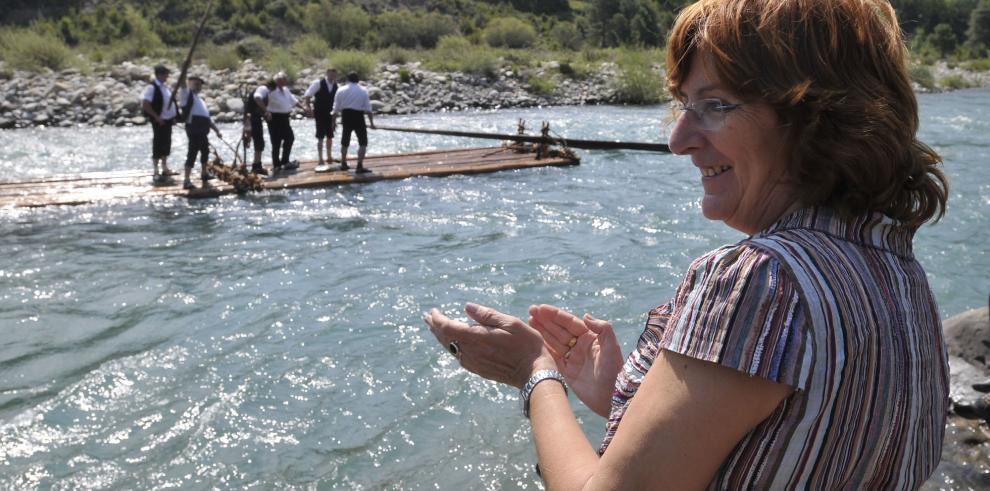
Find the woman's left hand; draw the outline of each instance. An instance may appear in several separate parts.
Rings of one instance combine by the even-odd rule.
[[[544,344],[542,334],[518,318],[501,313],[493,309],[469,303],[465,307],[465,313],[477,324],[470,324],[450,319],[436,309],[432,309],[424,318],[432,333],[445,348],[457,357],[462,367],[485,378],[520,388],[526,383],[534,371],[542,369],[556,369],[557,365]]]

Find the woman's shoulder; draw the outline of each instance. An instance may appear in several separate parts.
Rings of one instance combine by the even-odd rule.
[[[734,278],[743,275],[750,275],[769,268],[778,268],[778,261],[774,254],[763,248],[748,241],[744,241],[739,243],[723,246],[708,252],[694,260],[688,268],[688,276],[699,276],[709,280],[722,277]]]

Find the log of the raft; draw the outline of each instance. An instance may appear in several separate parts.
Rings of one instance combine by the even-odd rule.
[[[541,136],[502,134],[445,130],[424,129],[383,126],[378,125],[375,129],[390,131],[427,134],[497,140],[509,140],[518,142],[533,143],[562,144],[570,148],[574,148],[594,150],[632,150],[671,153],[668,145],[659,143],[590,140],[559,138],[545,138]]]

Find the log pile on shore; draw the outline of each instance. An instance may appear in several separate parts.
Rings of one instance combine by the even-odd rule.
[[[548,95],[531,86],[526,75],[504,68],[492,77],[483,75],[433,72],[415,62],[402,65],[380,64],[374,75],[362,83],[369,91],[376,111],[386,114],[544,106],[617,103],[614,86],[616,69],[611,63],[603,63],[600,69],[581,79],[562,76],[553,62],[546,63],[534,72],[539,78],[553,80],[554,88]],[[151,77],[155,60],[146,60],[141,63],[126,62],[109,68],[84,73],[77,69],[39,73],[5,70],[0,61],[0,128],[18,128],[34,126],[70,127],[77,126],[123,126],[147,124],[138,99]],[[212,70],[204,65],[194,65],[189,72],[206,79],[202,97],[218,122],[240,121],[243,108],[241,93],[254,88],[272,75],[250,60],[245,60],[237,70]],[[291,89],[300,98],[310,82],[324,74],[322,66],[301,70]],[[168,84],[174,84],[177,67],[171,66],[173,75]]]

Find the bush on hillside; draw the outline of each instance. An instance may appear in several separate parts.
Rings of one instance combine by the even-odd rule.
[[[297,61],[288,50],[280,47],[276,47],[267,53],[263,61],[263,67],[273,75],[279,72],[285,72],[290,81],[295,81],[298,75],[299,65]]]
[[[357,73],[361,80],[365,80],[374,73],[375,63],[373,57],[367,53],[356,51],[347,50],[333,52],[330,59],[332,65],[337,69],[341,81],[348,73],[353,72]]]
[[[235,70],[239,68],[242,59],[238,55],[236,46],[226,45],[222,46],[207,46],[203,51],[206,56],[206,63],[212,70]]]
[[[492,20],[486,28],[484,32],[484,37],[485,41],[489,46],[510,48],[517,49],[527,48],[531,46],[535,43],[537,37],[535,29],[528,23],[517,18],[507,17],[503,17]]]
[[[315,34],[309,33],[301,36],[292,44],[291,51],[302,59],[308,62],[325,59],[330,51],[329,45],[323,38]]]
[[[257,61],[262,60],[266,57],[271,47],[271,43],[260,36],[249,36],[237,42],[235,50],[241,59],[252,59]]]
[[[972,84],[960,75],[956,74],[952,74],[944,77],[939,81],[939,85],[948,89],[955,90],[969,88],[973,87],[973,84]]]
[[[546,96],[550,95],[555,91],[557,87],[553,80],[549,78],[535,75],[529,77],[527,82],[529,87],[529,92],[538,95]]]
[[[656,67],[661,64],[664,53],[660,50],[645,50],[617,49],[615,57],[619,72],[616,82],[616,93],[618,102],[637,105],[656,104],[666,99],[663,79]]]
[[[564,50],[575,51],[580,50],[583,44],[583,38],[580,32],[573,22],[562,22],[555,25],[550,32],[550,36],[557,48]]]
[[[413,59],[413,54],[408,50],[394,46],[385,49],[379,53],[379,57],[383,62],[391,64],[405,64]]]
[[[909,68],[909,78],[922,87],[930,90],[935,88],[935,80],[931,70],[928,66],[922,65],[914,65]]]
[[[499,64],[496,56],[489,50],[481,46],[473,45],[469,40],[462,36],[450,35],[440,39],[435,49],[429,53],[426,62],[431,69],[442,71],[455,71],[492,77],[496,74]]]
[[[455,31],[453,19],[447,16],[435,13],[416,13],[406,10],[387,11],[374,18],[375,28],[374,32],[376,44],[380,47],[433,48],[442,36],[451,34]]]
[[[63,41],[55,34],[31,28],[22,29],[7,29],[0,32],[0,57],[13,67],[18,69],[36,71],[46,68],[54,70],[60,70],[68,66],[72,58],[72,53]]]
[[[306,6],[304,17],[304,25],[309,31],[317,33],[327,41],[332,48],[337,49],[361,48],[371,28],[371,16],[360,7],[353,5],[333,5],[328,0],[324,0],[320,3],[312,3]]]

